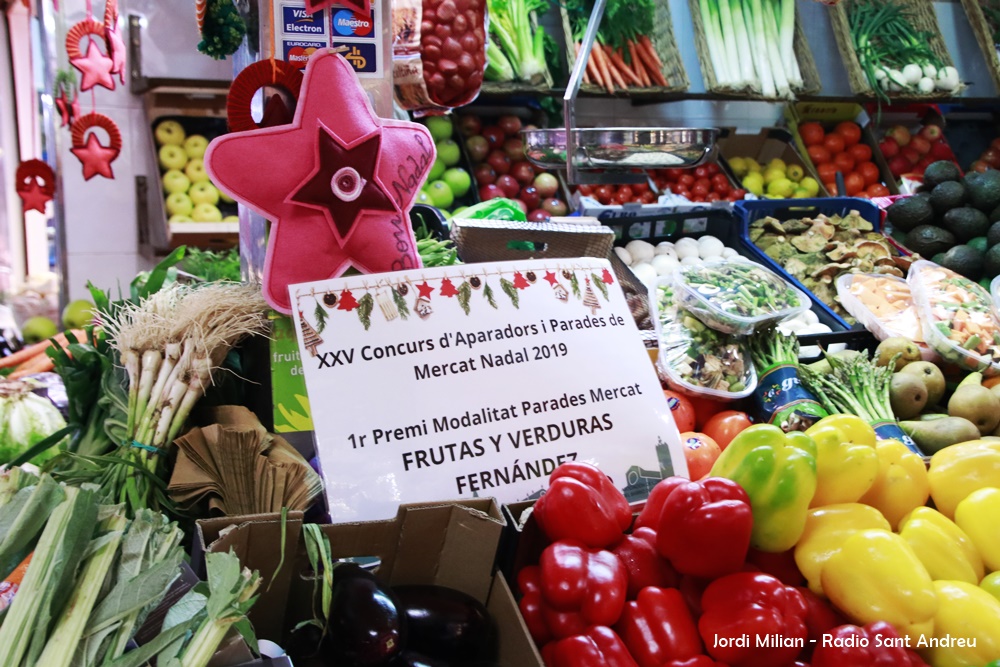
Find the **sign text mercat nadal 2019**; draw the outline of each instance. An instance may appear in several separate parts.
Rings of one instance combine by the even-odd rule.
[[[414,355],[441,349],[466,347],[471,350],[479,343],[513,340],[555,332],[592,329],[610,326],[624,326],[625,320],[619,315],[613,315],[607,318],[594,316],[563,319],[553,318],[543,319],[536,323],[470,332],[446,332],[436,341],[431,338],[420,339],[378,346],[366,345],[359,348],[350,348],[321,353],[316,356],[315,362],[320,369],[393,358]],[[421,380],[489,369],[534,361],[540,361],[569,355],[570,349],[564,342],[512,348],[502,353],[474,354],[465,359],[439,364],[414,364],[413,369],[416,380]]]

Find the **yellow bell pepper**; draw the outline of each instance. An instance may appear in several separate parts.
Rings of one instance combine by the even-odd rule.
[[[926,504],[929,496],[928,472],[922,458],[911,451],[899,441],[893,440],[878,441],[875,448],[879,461],[879,469],[875,482],[868,491],[861,497],[860,502],[875,507],[884,515],[894,530],[898,525],[900,520],[913,509]]]
[[[994,597],[1000,600],[1000,571],[989,574],[983,578],[979,585],[981,588]]]
[[[982,488],[974,492],[959,503],[955,511],[955,523],[966,532],[977,549],[987,568],[992,571],[1000,570],[1000,522],[1000,488]]]
[[[805,431],[816,442],[817,488],[809,507],[817,507],[841,503],[855,503],[869,490],[877,476],[879,465],[875,448],[876,434],[873,428],[861,418],[854,415],[838,414],[825,417]]]
[[[933,455],[928,474],[931,494],[936,508],[949,519],[954,517],[955,509],[961,501],[974,491],[987,487],[1000,488],[1000,441],[975,440],[946,447]]]
[[[888,622],[914,642],[922,635],[930,634],[938,604],[932,581],[926,569],[902,537],[884,530],[875,529],[856,532],[845,540],[840,549],[829,557],[821,572],[822,589],[832,603],[855,623],[861,625],[880,620]]]
[[[804,533],[795,547],[794,556],[796,564],[808,583],[809,588],[818,595],[824,595],[821,580],[822,568],[832,555],[839,551],[847,537],[862,530],[877,529],[891,532],[890,525],[880,512],[872,507],[858,503],[845,503],[826,506],[810,510],[807,518]]]
[[[968,535],[952,521],[934,509],[927,507],[918,507],[900,522],[899,534],[910,546],[927,569],[932,579],[964,581],[976,586],[984,576],[984,568],[982,559],[976,547]]]
[[[913,645],[924,659],[935,667],[981,667],[994,660],[1000,659],[1000,601],[974,585],[957,581],[935,581],[934,586],[939,603],[934,619],[934,633]]]

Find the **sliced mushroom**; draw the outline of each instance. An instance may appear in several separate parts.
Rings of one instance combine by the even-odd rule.
[[[832,239],[836,232],[836,227],[825,218],[821,218],[814,221],[811,226],[809,233],[816,233],[828,240]]]
[[[833,277],[844,271],[852,268],[851,264],[847,263],[830,263],[815,270],[811,273],[811,277],[819,279],[826,277]]]
[[[794,257],[789,259],[784,265],[784,269],[790,274],[797,277],[804,275],[808,272],[809,268],[807,264],[799,257]]]
[[[777,219],[770,217],[764,219],[763,227],[767,231],[774,232],[778,234],[784,235],[786,232],[782,225]]]
[[[874,272],[880,274],[892,275],[901,278],[905,277],[902,270],[895,266],[879,265],[881,266],[876,266]]]
[[[894,258],[890,257],[883,257],[876,259],[874,263],[876,267],[883,266],[890,266],[895,267],[896,265]]]
[[[855,246],[858,258],[870,259],[874,260],[882,258],[890,258],[890,254],[887,248],[881,244],[873,241],[862,241]]]
[[[919,255],[907,256],[898,255],[893,258],[895,265],[903,271],[908,272],[913,262],[919,259]]]
[[[822,250],[827,244],[828,239],[811,229],[810,231],[802,235],[794,237],[791,241],[792,245],[799,250],[806,253],[816,252]]]
[[[748,235],[751,241],[751,242],[755,243],[765,234],[765,230],[761,227],[754,227],[752,225]]]
[[[875,267],[874,260],[868,259],[864,259],[862,260],[858,260],[855,265],[858,271],[862,273],[869,273],[873,272]]]
[[[834,262],[838,262],[849,259],[852,259],[858,256],[858,254],[855,249],[849,247],[845,244],[839,243],[834,243],[831,249],[829,244],[826,249],[826,257]]]
[[[834,233],[833,240],[851,244],[857,241],[861,233],[854,229],[842,229]]]
[[[794,234],[804,232],[810,229],[811,225],[810,223],[800,219],[792,219],[785,222],[781,225],[785,233]]]

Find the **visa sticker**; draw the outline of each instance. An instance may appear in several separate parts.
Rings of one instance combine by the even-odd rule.
[[[332,27],[335,34],[346,37],[374,37],[374,12],[371,17],[346,9],[342,9],[332,14]]]
[[[341,55],[350,63],[356,72],[363,73],[371,73],[376,71],[377,61],[377,56],[376,45],[372,43],[338,43],[334,42],[333,48],[342,47],[346,47],[349,49]]]
[[[319,10],[312,14],[308,14],[304,7],[294,7],[282,6],[282,21],[285,34],[326,35],[326,30],[324,20],[324,10]]]

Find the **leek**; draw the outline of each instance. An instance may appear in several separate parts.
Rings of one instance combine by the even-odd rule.
[[[511,64],[503,52],[492,40],[488,40],[487,53],[487,64],[484,73],[484,78],[489,81],[498,81],[503,82],[515,80],[516,75]]]
[[[489,17],[489,31],[499,41],[499,46],[518,79],[534,84],[543,84],[552,85],[552,78],[545,60],[545,33],[538,27],[534,17],[536,11],[543,11],[549,7],[545,0],[486,0]]]

